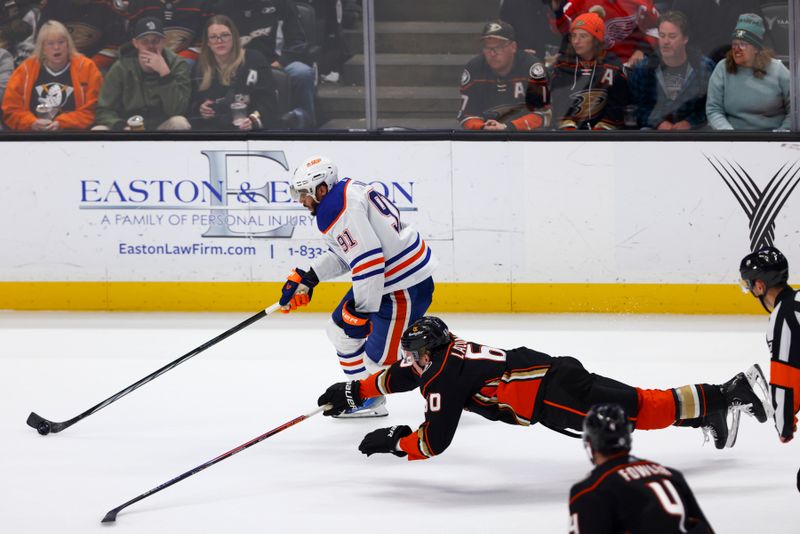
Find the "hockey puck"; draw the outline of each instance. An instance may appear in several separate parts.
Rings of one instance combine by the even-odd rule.
[[[800,491],[800,469],[798,469],[797,478],[797,486],[799,493]]]
[[[40,435],[46,435],[50,433],[50,425],[46,422],[42,421],[37,427],[37,430]]]

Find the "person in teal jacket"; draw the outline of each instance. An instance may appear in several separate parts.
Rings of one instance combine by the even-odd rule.
[[[131,44],[123,46],[120,51],[120,58],[109,70],[100,94],[96,111],[96,125],[94,130],[122,130],[139,129],[141,127],[129,125],[129,119],[137,115],[142,117],[145,130],[187,130],[192,127],[186,117],[191,95],[191,68],[183,59],[164,47],[166,40],[161,20],[153,17],[145,17],[136,22]]]
[[[789,95],[790,79],[789,70],[766,49],[763,41],[765,30],[763,19],[756,14],[748,13],[740,16],[732,36],[732,47],[724,59],[717,64],[709,82],[706,107],[707,118],[711,127],[717,130],[788,130],[790,126],[790,104]]]

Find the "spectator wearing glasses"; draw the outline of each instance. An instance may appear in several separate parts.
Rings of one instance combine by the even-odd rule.
[[[623,128],[625,107],[630,101],[627,77],[618,57],[605,49],[605,29],[603,19],[593,11],[578,16],[572,24],[570,34],[570,44],[566,53],[559,57],[554,67],[551,83],[553,94],[553,105],[558,129],[565,130],[585,129],[592,130],[611,130]]]
[[[790,126],[790,74],[781,61],[774,59],[771,51],[764,48],[765,27],[761,17],[751,12],[740,16],[732,35],[731,48],[724,60],[716,65],[709,83],[706,109],[709,123],[715,130],[788,130]]]
[[[246,50],[242,47],[238,30],[230,18],[223,15],[215,15],[207,22],[200,54],[193,76],[192,124],[195,129],[214,130],[244,130],[261,129],[275,124],[276,106],[272,69],[264,56],[256,50]]]
[[[709,79],[714,68],[714,63],[695,48],[689,46],[688,21],[685,15],[679,12],[671,11],[660,16],[658,28],[659,36],[658,53],[650,55],[630,72],[629,83],[637,111],[638,124],[641,128],[664,130],[683,130],[703,128],[706,124],[706,93]]]
[[[240,31],[243,47],[256,50],[266,57],[273,67],[285,69],[289,77],[292,103],[295,107],[283,120],[294,127],[301,128],[313,128],[316,122],[315,107],[315,75],[307,57],[308,47],[308,40],[303,28],[298,11],[292,0],[217,0],[212,9],[215,14],[224,14],[230,17]],[[279,32],[282,36],[282,41],[277,40]]]
[[[135,25],[131,44],[123,46],[120,51],[120,58],[110,69],[100,94],[98,105],[95,130],[187,130],[192,127],[184,115],[187,111],[191,94],[191,74],[189,65],[173,52],[165,48],[166,40],[161,20],[157,18],[142,18]]]
[[[533,54],[526,51],[518,50],[514,28],[509,24],[499,20],[486,23],[481,34],[482,54],[469,61],[462,74],[460,91],[463,105],[457,117],[463,129],[495,131],[514,130],[532,130],[549,127],[551,119],[549,100],[549,82],[543,61]]]
[[[102,76],[94,63],[78,52],[66,27],[59,22],[50,20],[41,26],[36,41],[34,53],[19,66],[10,77],[2,105],[5,123],[10,129],[35,131],[82,130],[90,128],[95,120],[95,108],[103,81]]]

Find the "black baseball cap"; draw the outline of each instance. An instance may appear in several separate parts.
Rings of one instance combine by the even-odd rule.
[[[492,37],[512,41],[516,40],[514,28],[506,22],[500,20],[496,20],[487,23],[483,28],[481,35],[481,39]]]
[[[138,20],[135,24],[133,34],[134,38],[139,39],[147,35],[157,35],[161,37],[166,37],[163,28],[163,23],[159,18],[153,17],[145,17]]]

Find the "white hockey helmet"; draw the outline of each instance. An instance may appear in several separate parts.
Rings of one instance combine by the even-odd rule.
[[[290,193],[294,201],[299,201],[301,194],[306,194],[316,198],[315,192],[318,185],[325,183],[330,190],[338,180],[338,170],[335,164],[329,159],[323,156],[312,156],[306,160],[296,168],[290,183]]]

